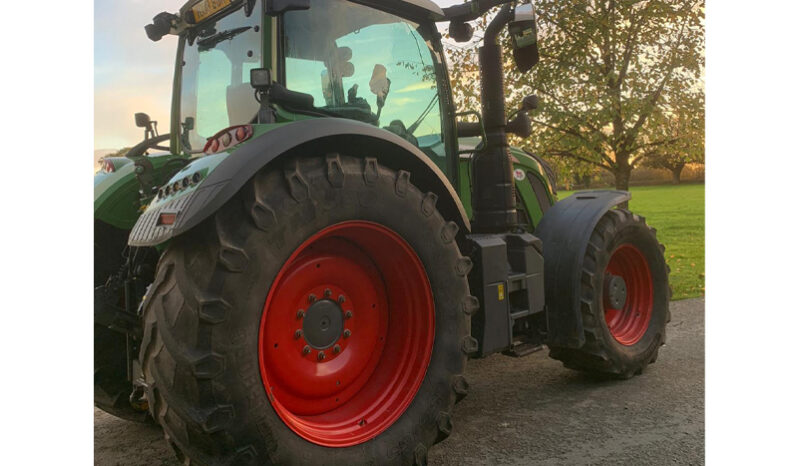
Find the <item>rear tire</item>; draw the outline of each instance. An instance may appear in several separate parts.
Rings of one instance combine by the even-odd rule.
[[[324,157],[288,159],[284,171],[270,166],[255,176],[231,201],[197,228],[173,241],[159,263],[156,279],[145,300],[144,331],[141,358],[151,409],[178,455],[192,464],[425,464],[427,448],[451,434],[451,407],[467,386],[462,376],[468,352],[475,350],[468,317],[474,304],[466,282],[471,260],[461,256],[455,240],[457,225],[444,220],[435,207],[436,195],[417,190],[404,170],[398,173],[378,165],[376,160],[331,155]],[[395,416],[363,418],[363,423],[350,428],[351,412],[335,407],[326,412],[320,406],[329,401],[322,375],[315,384],[301,364],[335,364],[348,359],[324,360],[318,356],[325,344],[328,358],[333,358],[333,343],[317,340],[307,353],[303,347],[307,332],[295,337],[293,325],[302,329],[302,318],[310,319],[310,306],[300,316],[290,300],[272,296],[290,288],[284,280],[299,259],[330,247],[313,241],[336,228],[367,224],[386,235],[401,238],[394,249],[384,251],[401,262],[401,245],[406,243],[422,266],[428,281],[435,327],[405,334],[413,344],[404,349],[410,354],[430,336],[429,362],[407,373],[409,380],[423,370],[417,391],[406,398],[408,405],[394,409]],[[391,336],[404,334],[396,325],[416,319],[405,311],[421,312],[425,306],[402,307],[377,305],[373,312],[388,312],[388,331],[384,348],[392,347]],[[390,297],[392,274],[365,243],[357,244],[351,236],[330,249],[332,255],[355,245],[370,255]],[[381,370],[388,357],[376,347],[365,355],[379,354],[375,370],[361,389],[341,379],[342,391],[352,386],[358,400],[368,399]],[[263,357],[271,351],[289,367],[283,374]],[[300,392],[322,390],[316,404]],[[394,396],[401,398],[415,387],[402,384]],[[293,391],[281,391],[275,379],[288,386],[299,380]],[[359,290],[349,288],[357,315]],[[341,285],[357,271],[340,271]],[[298,297],[311,304],[310,296],[302,286]],[[325,287],[311,294],[320,300],[327,296]],[[343,348],[334,353],[340,358],[350,351],[337,339]],[[315,431],[303,422],[313,420],[320,428]],[[327,433],[337,421],[345,428]],[[304,276],[311,277],[314,263],[298,265],[312,267]],[[327,306],[335,305],[336,290]],[[368,430],[382,421],[384,428]],[[272,306],[272,299],[288,305]],[[363,289],[375,286],[366,279]],[[354,257],[354,250],[340,257]]]
[[[550,357],[562,361],[567,368],[621,378],[628,378],[642,373],[646,366],[657,359],[659,348],[666,342],[666,325],[670,320],[669,300],[671,294],[668,279],[669,270],[663,255],[664,247],[656,240],[656,231],[647,226],[643,218],[623,209],[614,209],[607,212],[598,223],[591,236],[584,259],[581,290],[581,315],[586,342],[581,348],[550,347]]]

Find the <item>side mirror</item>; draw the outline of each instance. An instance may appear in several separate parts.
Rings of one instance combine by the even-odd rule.
[[[457,43],[467,42],[471,40],[473,36],[474,32],[473,26],[467,23],[463,22],[459,22],[451,21],[449,28],[449,34]]]
[[[277,16],[288,11],[306,10],[310,9],[310,0],[266,0],[265,9],[266,14],[270,16]]]
[[[150,116],[145,113],[137,113],[134,115],[135,119],[135,123],[137,127],[142,128],[148,128],[151,122]]]
[[[172,14],[166,12],[162,12],[153,18],[153,23],[145,26],[145,31],[149,39],[153,41],[159,41],[164,36],[170,33],[172,29],[172,22],[178,19],[178,17]]]
[[[153,138],[158,136],[157,127],[157,122],[150,119],[149,115],[145,113],[138,113],[134,114],[136,126],[145,129],[144,134],[144,138],[145,140]]]
[[[537,95],[533,94],[527,96],[523,98],[521,106],[521,111],[529,112],[538,108],[539,101]]]
[[[514,118],[507,123],[506,131],[525,139],[531,136],[531,120],[527,113],[538,108],[538,98],[535,94],[524,97],[522,100],[521,105],[517,112],[514,113]]]
[[[539,56],[535,7],[530,3],[518,5],[515,9],[515,19],[510,23],[508,28],[512,43],[513,53],[517,68],[522,72],[527,72],[539,62]]]
[[[531,136],[531,121],[528,115],[525,111],[521,111],[516,114],[516,117],[507,124],[506,131],[525,139]]]

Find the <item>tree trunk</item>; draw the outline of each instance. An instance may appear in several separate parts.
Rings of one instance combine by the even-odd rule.
[[[617,190],[625,191],[629,190],[630,175],[633,168],[625,164],[617,167],[614,172],[615,180],[615,186]],[[621,204],[618,206],[625,209],[628,209],[628,202],[625,202]]]
[[[679,185],[681,180],[681,174],[685,165],[683,164],[678,164],[670,169],[670,170],[672,174],[672,184],[675,185]]]
[[[577,175],[576,178],[577,184],[580,189],[589,189],[591,184],[592,178],[592,174],[580,174],[582,175]]]
[[[615,181],[615,188],[618,190],[627,191],[629,190],[629,186],[631,171],[631,167],[619,167],[614,171]]]

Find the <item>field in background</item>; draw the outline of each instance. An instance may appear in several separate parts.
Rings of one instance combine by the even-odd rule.
[[[696,185],[631,187],[632,196],[630,210],[645,217],[648,224],[657,229],[658,240],[665,245],[665,257],[671,268],[670,282],[673,289],[673,300],[704,296],[705,277],[704,238],[704,184]],[[560,191],[559,196],[560,200],[573,193],[568,191]]]

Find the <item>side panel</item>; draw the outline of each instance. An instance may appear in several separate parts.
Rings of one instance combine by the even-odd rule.
[[[129,243],[135,246],[153,246],[164,242],[193,228],[220,208],[258,171],[279,157],[293,155],[322,155],[338,150],[348,155],[376,157],[383,164],[395,170],[409,170],[413,175],[413,182],[439,195],[438,208],[446,215],[459,223],[462,233],[470,232],[470,222],[454,188],[440,169],[417,147],[390,132],[357,121],[334,118],[305,120],[279,125],[239,147],[232,155],[221,160],[197,186],[166,202],[157,202],[149,207],[137,223],[131,235]],[[175,214],[174,223],[170,225],[158,225],[161,213]]]
[[[517,148],[510,148],[513,159],[514,177],[521,204],[527,214],[532,231],[538,226],[544,215],[556,202],[555,189],[545,172],[545,168],[536,160],[528,155],[524,151]]]
[[[548,342],[557,346],[579,348],[585,341],[581,316],[580,294],[584,256],[593,230],[603,215],[613,207],[632,198],[628,192],[620,191],[585,191],[571,196],[555,204],[544,216],[535,233],[543,242],[545,294],[548,330]]]

